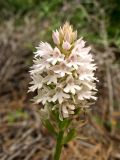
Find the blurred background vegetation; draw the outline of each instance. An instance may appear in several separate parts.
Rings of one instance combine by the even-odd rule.
[[[89,138],[78,141],[75,141],[65,148],[65,152],[62,159],[75,160],[73,159],[90,160],[94,159],[97,160],[120,160],[120,101],[120,0],[42,0],[0,0],[0,138],[1,136],[0,145],[0,159],[9,160],[24,160],[37,160],[50,159],[52,151],[54,145],[54,141],[46,130],[40,126],[39,115],[39,110],[40,106],[36,106],[30,102],[31,95],[27,94],[28,86],[30,79],[28,71],[32,63],[33,52],[41,40],[52,42],[51,36],[52,30],[57,28],[68,21],[78,30],[78,36],[83,38],[91,45],[95,60],[98,65],[97,76],[100,81],[97,85],[99,90],[97,103],[93,105],[91,113],[88,113],[88,124],[82,127],[79,131],[80,134]]]
[[[119,41],[120,33],[120,29],[119,31],[120,24],[119,20],[120,16],[120,1],[118,0],[103,0],[99,2],[99,1],[86,0],[82,1],[76,0],[75,1],[71,0],[50,0],[52,1],[46,0],[43,1],[39,0],[8,0],[4,1],[0,0],[0,22],[7,21],[11,18],[15,18],[16,20],[16,24],[18,25],[24,22],[24,18],[27,14],[30,16],[34,17],[36,20],[41,21],[50,21],[50,26],[49,24],[50,29],[55,28],[59,26],[64,22],[67,20],[71,22],[79,31],[79,33],[86,37],[91,41],[95,43],[99,43],[102,38],[99,34],[100,31],[99,24],[100,19],[104,19],[104,20],[106,24],[106,28],[108,35],[109,40],[112,41],[115,37],[115,41],[118,46],[119,46],[120,40]]]

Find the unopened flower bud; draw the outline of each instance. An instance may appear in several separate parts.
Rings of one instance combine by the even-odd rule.
[[[67,41],[63,41],[62,48],[66,50],[69,50],[71,47],[70,43]]]
[[[58,45],[60,44],[59,33],[57,30],[54,32],[53,31],[52,37],[55,44]]]

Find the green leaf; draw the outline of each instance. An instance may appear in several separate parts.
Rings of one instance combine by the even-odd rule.
[[[59,119],[59,113],[57,111],[53,110],[52,113],[53,118],[54,116],[55,121],[57,121],[58,123]]]
[[[76,130],[75,129],[71,129],[68,133],[66,137],[64,138],[63,143],[64,144],[66,144],[70,141],[76,137]]]
[[[59,126],[60,130],[64,130],[67,129],[71,121],[71,119],[64,119],[63,121],[59,120]]]
[[[52,124],[51,124],[49,120],[45,120],[44,125],[48,130],[49,132],[55,136],[57,136],[57,134]]]

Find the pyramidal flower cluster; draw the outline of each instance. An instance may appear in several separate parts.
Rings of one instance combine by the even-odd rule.
[[[94,64],[94,60],[90,52],[91,48],[87,46],[83,38],[77,39],[77,31],[73,31],[73,27],[66,22],[60,30],[53,31],[52,37],[54,44],[53,48],[49,43],[45,42],[41,42],[37,48],[34,57],[34,61],[33,59],[34,64],[31,68],[30,74],[32,79],[30,83],[29,91],[37,91],[37,96],[33,99],[37,103],[42,103],[44,107],[45,111],[48,105],[53,111],[54,109],[58,110],[60,119],[66,118],[74,115],[76,109],[89,107],[91,99],[96,100],[95,94],[97,90],[96,91],[95,81],[97,81],[94,75],[94,71],[96,70],[96,65]]]

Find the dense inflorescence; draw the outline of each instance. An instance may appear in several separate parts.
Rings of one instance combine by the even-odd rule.
[[[62,28],[53,32],[52,36],[54,44],[54,48],[48,43],[41,42],[37,48],[34,58],[34,64],[31,68],[30,74],[32,79],[31,86],[28,91],[33,91],[37,90],[37,96],[33,99],[37,103],[42,103],[44,107],[43,111],[47,111],[49,106],[53,110],[58,110],[60,119],[66,118],[74,115],[76,109],[81,108],[85,108],[89,107],[91,99],[96,100],[95,94],[96,92],[96,88],[95,81],[97,80],[94,75],[94,71],[96,70],[96,65],[94,64],[94,60],[90,52],[91,48],[85,44],[85,41],[81,38],[77,40],[77,31],[73,31],[72,27],[69,23],[65,23]]]

